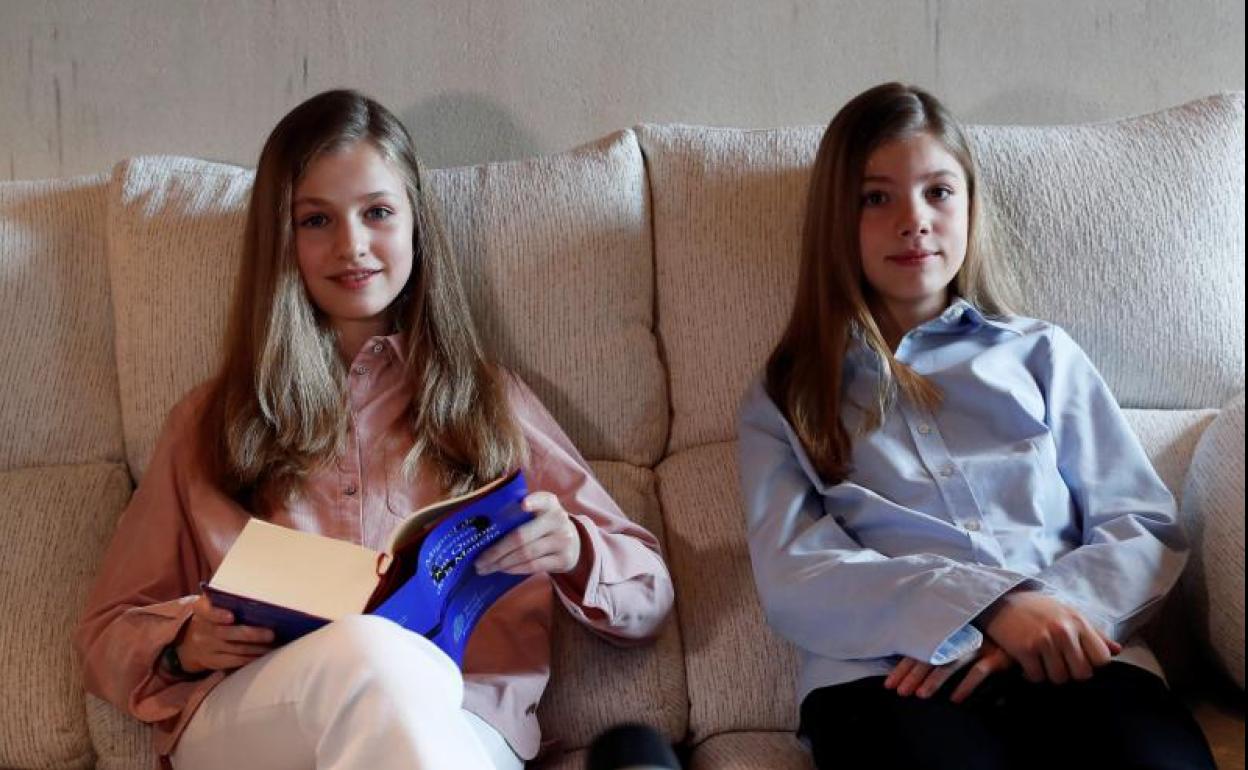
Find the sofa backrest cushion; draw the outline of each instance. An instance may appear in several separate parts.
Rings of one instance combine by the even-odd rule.
[[[106,179],[103,175],[62,180],[0,183],[0,323],[4,337],[5,365],[0,370],[0,470],[43,465],[121,461],[123,453],[118,390],[113,351],[113,321],[106,260],[105,217]]]
[[[122,463],[95,463],[0,471],[0,541],[6,545],[0,571],[0,651],[0,691],[6,695],[0,701],[0,768],[71,768],[94,767],[94,755],[87,722],[79,662],[70,644],[71,634],[82,611],[92,579],[116,521],[132,490],[129,477]]]
[[[487,342],[503,363],[521,374],[587,457],[651,465],[661,456],[667,433],[666,385],[653,332],[653,264],[642,160],[634,135],[628,130],[574,151],[534,160],[431,172],[428,184],[443,206],[445,227],[462,263],[471,304]],[[117,312],[117,355],[127,455],[136,477],[142,473],[165,414],[181,395],[214,372],[238,260],[253,171],[189,158],[147,157],[128,160],[115,169],[109,208],[112,283]]]
[[[1241,690],[1245,687],[1245,572],[1244,549],[1245,507],[1245,477],[1243,465],[1243,448],[1245,424],[1245,398],[1242,392],[1220,412],[1210,428],[1202,434],[1187,475],[1183,504],[1183,516],[1191,541],[1191,564],[1184,577],[1184,588],[1188,625],[1193,628],[1204,649],[1212,653],[1217,663]]]
[[[1091,355],[1124,406],[1143,408],[1217,408],[1244,384],[1244,105],[1242,92],[1211,97],[1150,115],[1091,125],[1040,127],[972,126],[968,129],[1002,234],[1002,260],[1024,296],[1018,311],[1062,324]],[[669,451],[733,437],[738,400],[774,345],[787,319],[795,286],[808,175],[823,127],[743,130],[680,126],[642,126],[639,135],[650,176],[654,215],[658,332],[670,368],[672,417]]]

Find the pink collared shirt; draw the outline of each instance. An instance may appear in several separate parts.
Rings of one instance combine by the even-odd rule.
[[[207,390],[201,386],[182,400],[170,413],[143,480],[120,519],[75,635],[87,689],[156,728],[156,751],[169,755],[200,701],[227,674],[219,671],[199,681],[174,681],[165,676],[157,663],[161,649],[180,633],[202,582],[210,578],[250,515],[212,484],[194,459],[198,418]],[[572,517],[589,552],[590,568],[580,576],[535,574],[503,597],[482,619],[472,637],[464,660],[465,706],[499,730],[520,757],[531,759],[539,750],[540,734],[535,711],[549,676],[552,593],[582,623],[612,642],[627,644],[652,639],[673,604],[673,587],[654,535],[628,520],[592,475],[584,460],[534,395],[517,377],[508,375],[507,398],[528,445],[529,460],[525,470],[531,490],[553,492]],[[443,496],[424,473],[411,482],[399,470],[411,440],[402,419],[410,397],[404,382],[401,336],[371,338],[350,364],[348,389],[351,429],[345,449],[331,467],[314,472],[292,502],[270,517],[272,522],[381,549],[392,527],[406,514]]]

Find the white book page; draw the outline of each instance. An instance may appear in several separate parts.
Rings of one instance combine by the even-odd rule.
[[[290,529],[252,518],[228,552],[210,582],[212,587],[229,593],[278,605],[330,620],[362,612],[377,583],[377,552],[356,544]]]

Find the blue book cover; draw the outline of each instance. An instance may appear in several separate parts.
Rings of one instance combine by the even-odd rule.
[[[252,519],[210,582],[202,587],[215,606],[231,610],[237,623],[273,628],[278,645],[290,641],[347,614],[367,612],[385,617],[432,640],[460,665],[472,630],[486,610],[526,576],[497,573],[478,575],[472,565],[478,555],[501,537],[533,517],[520,506],[528,491],[525,478],[519,470],[470,494],[438,503],[416,512],[396,528],[385,551],[379,553],[353,544]]]

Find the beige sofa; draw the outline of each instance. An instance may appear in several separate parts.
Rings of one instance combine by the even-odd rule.
[[[794,651],[765,627],[751,581],[736,477],[734,425],[736,402],[785,320],[793,285],[804,188],[821,127],[753,131],[646,125],[554,157],[434,172],[433,183],[467,272],[473,306],[496,353],[535,388],[627,511],[662,537],[677,586],[677,613],[653,648],[621,650],[604,646],[561,615],[557,625],[553,683],[539,711],[551,747],[537,767],[579,769],[593,734],[620,720],[648,720],[687,749],[687,768],[809,768],[795,738]],[[250,171],[198,160],[160,157],[123,160],[109,175],[0,185],[0,526],[5,552],[0,564],[0,768],[150,768],[146,728],[83,692],[68,638],[104,545],[149,456],[163,416],[179,395],[212,371],[235,264]],[[1244,99],[1238,92],[1119,122],[1063,127],[971,127],[983,173],[1008,238],[1007,259],[1027,298],[1023,311],[1062,323],[1085,347],[1115,390],[1163,478],[1180,498],[1196,556],[1155,631],[1173,682],[1194,704],[1223,767],[1244,766]]]

